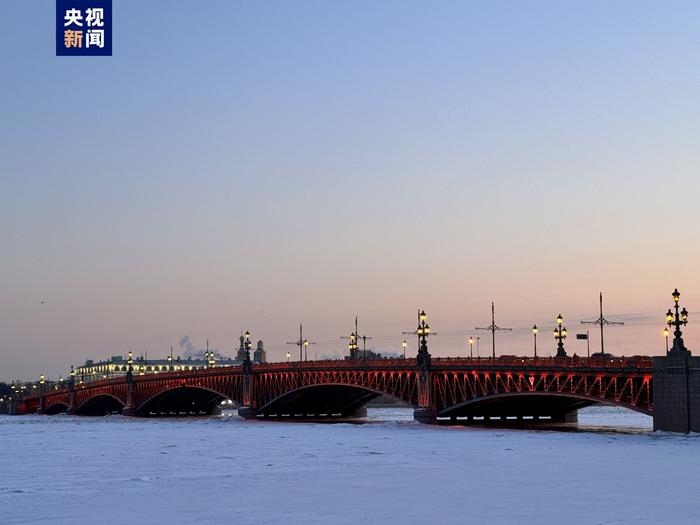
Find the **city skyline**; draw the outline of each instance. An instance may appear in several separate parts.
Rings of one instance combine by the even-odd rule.
[[[550,356],[556,345],[550,329],[561,312],[571,335],[586,330],[578,321],[598,318],[598,292],[604,293],[606,317],[626,324],[606,330],[606,348],[616,355],[663,354],[664,314],[677,287],[691,313],[700,309],[698,177],[700,122],[700,42],[697,36],[700,5],[674,1],[675,9],[651,2],[524,3],[444,2],[437,7],[411,2],[337,4],[281,3],[266,6],[213,0],[202,10],[170,9],[165,2],[115,2],[113,57],[55,57],[55,1],[4,5],[10,24],[0,35],[4,50],[0,62],[4,77],[0,166],[2,180],[0,288],[0,381],[59,375],[72,363],[134,351],[163,356],[185,334],[233,353],[241,330],[265,341],[270,360],[283,360],[301,321],[320,354],[341,354],[356,315],[378,351],[401,353],[402,332],[414,329],[416,309],[424,309],[440,335],[429,342],[432,355],[466,355],[468,335],[491,338],[472,329],[490,324],[490,303],[495,300],[497,324],[517,329],[497,336],[497,352],[530,355],[532,324],[539,325],[538,352]],[[691,351],[700,348],[692,314],[684,336]],[[570,354],[585,355],[585,342],[570,339],[566,345]],[[598,350],[598,333],[591,327],[591,352]]]

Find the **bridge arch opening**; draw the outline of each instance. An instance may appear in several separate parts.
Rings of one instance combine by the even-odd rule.
[[[50,415],[54,415],[67,412],[68,408],[68,404],[61,402],[57,402],[48,406],[45,411],[45,414]]]
[[[258,413],[265,416],[283,417],[289,416],[332,417],[364,415],[366,413],[363,408],[368,402],[383,395],[393,398],[402,403],[406,403],[406,401],[382,392],[372,390],[361,386],[333,383],[322,384],[305,386],[285,393],[269,402],[259,409]]]
[[[220,413],[221,402],[229,398],[218,392],[205,388],[184,385],[176,387],[157,393],[143,403],[136,411],[137,416],[169,416],[192,415],[214,415]]]
[[[100,394],[87,399],[76,409],[76,414],[91,416],[102,416],[112,414],[120,414],[124,404],[116,397],[106,394]]]
[[[477,422],[493,420],[521,420],[525,419],[546,420],[557,422],[577,422],[577,413],[580,409],[594,405],[607,406],[615,406],[642,413],[646,415],[652,415],[646,409],[600,399],[563,393],[547,392],[527,392],[525,393],[507,393],[481,397],[444,408],[438,412],[438,418],[463,419]]]

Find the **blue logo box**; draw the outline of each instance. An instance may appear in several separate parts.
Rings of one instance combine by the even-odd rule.
[[[56,56],[112,56],[112,0],[56,0]]]

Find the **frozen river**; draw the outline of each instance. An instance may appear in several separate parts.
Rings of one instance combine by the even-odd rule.
[[[435,524],[462,523],[673,523],[700,524],[697,495],[700,490],[700,437],[651,433],[651,418],[612,408],[590,408],[580,412],[580,423],[591,431],[565,432],[428,426],[413,422],[408,409],[370,409],[367,424],[335,424],[248,422],[233,416],[179,419],[137,419],[114,416],[91,418],[68,416],[0,416],[0,523],[228,523],[236,524],[407,523]]]

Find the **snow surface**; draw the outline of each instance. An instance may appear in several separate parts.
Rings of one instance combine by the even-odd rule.
[[[174,419],[138,419],[113,416],[94,418],[67,416],[0,416],[0,523],[146,523],[323,524],[394,523],[399,524],[503,523],[647,523],[700,524],[697,496],[700,490],[700,437],[650,432],[651,419],[617,408],[592,408],[580,411],[581,424],[593,429],[610,425],[625,429],[569,432],[428,426],[413,422],[410,409],[370,409],[367,424],[329,424],[244,421],[236,416]]]

